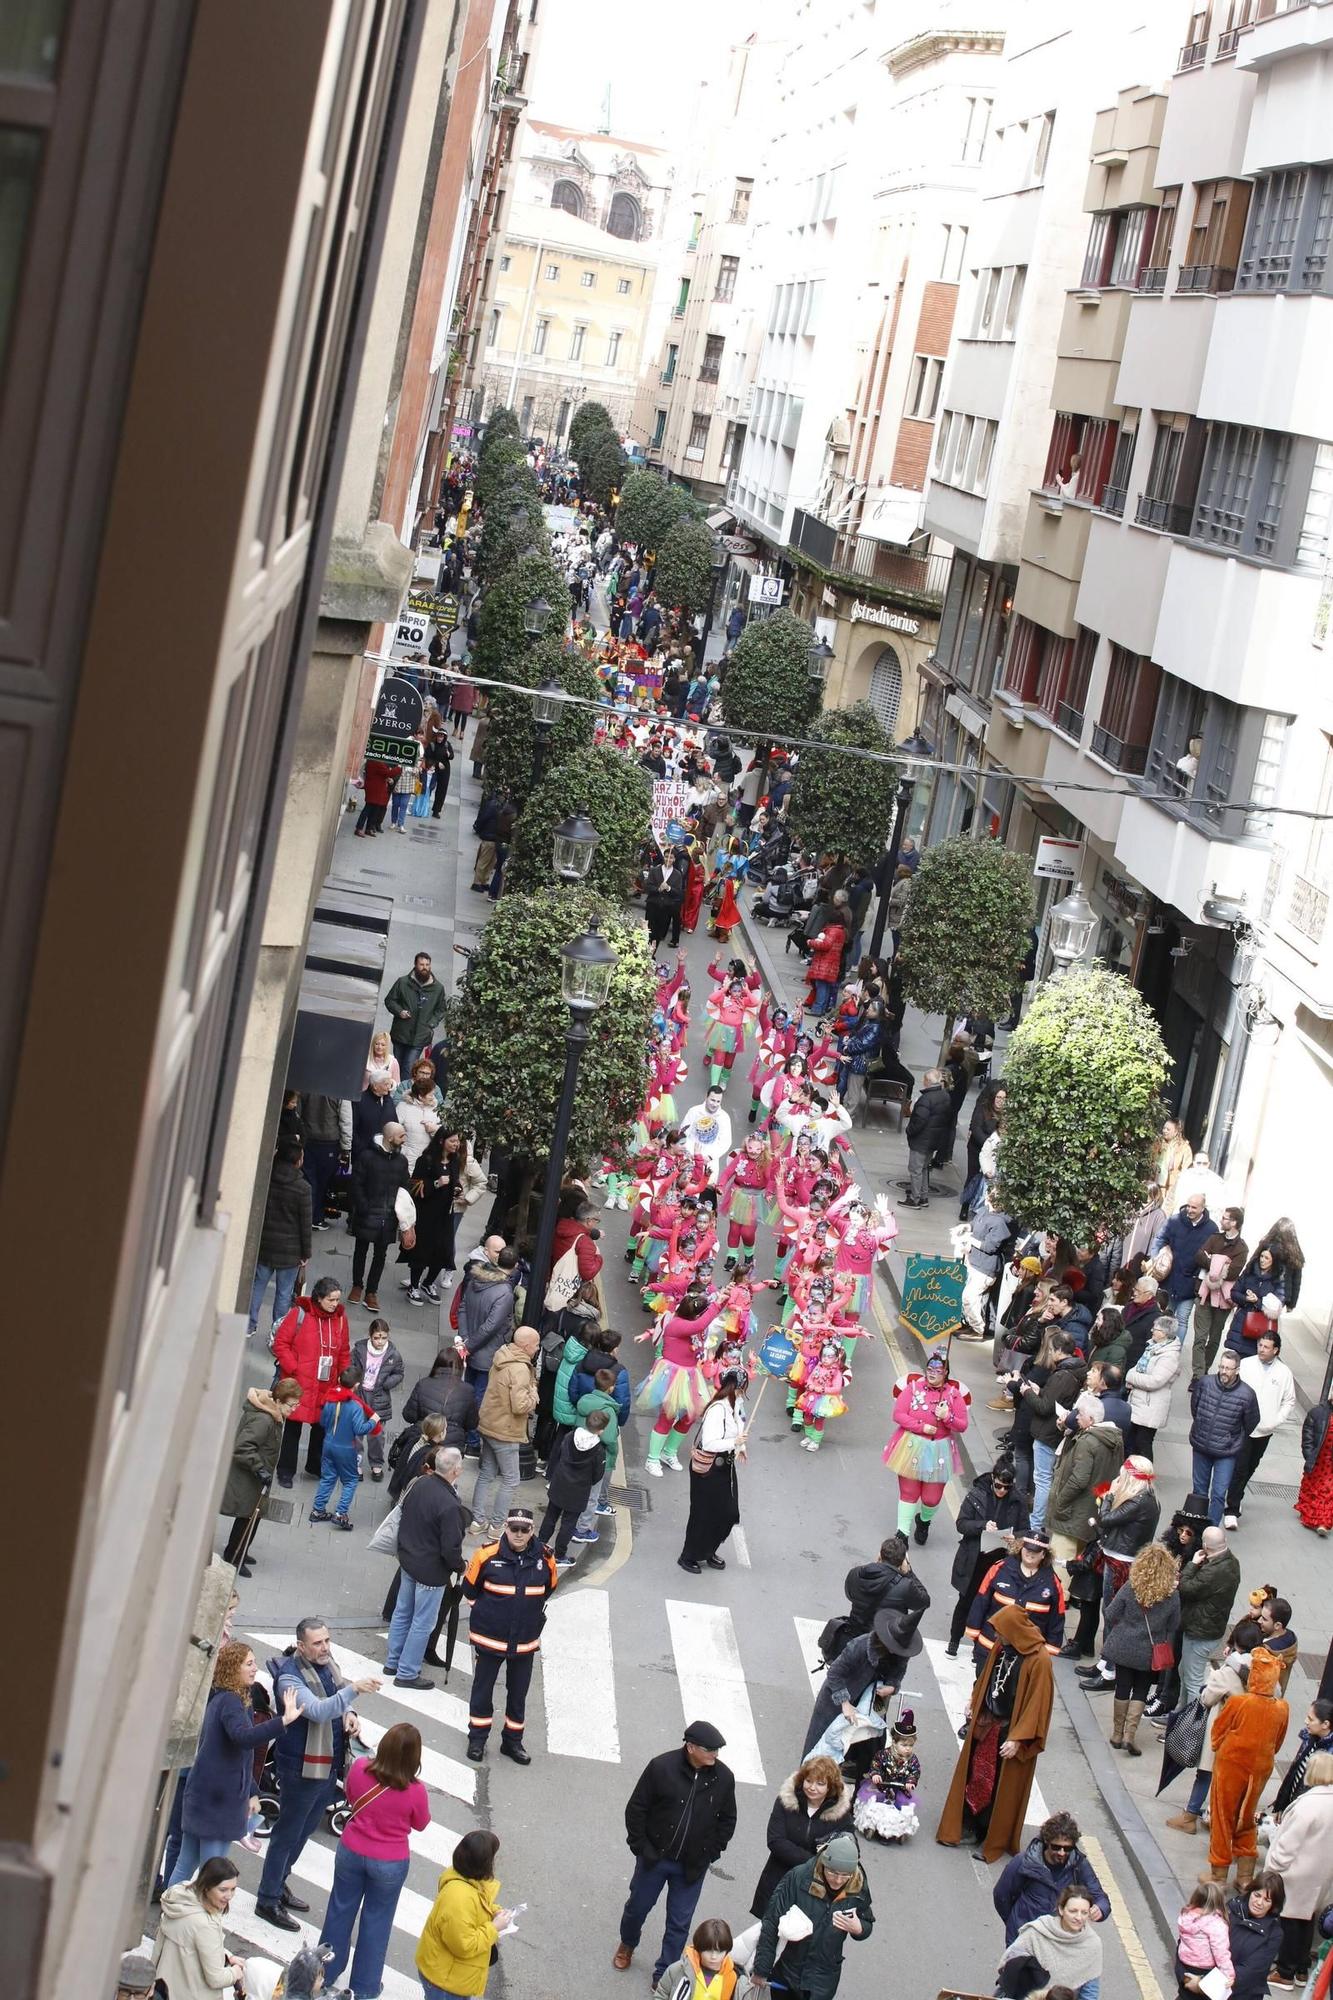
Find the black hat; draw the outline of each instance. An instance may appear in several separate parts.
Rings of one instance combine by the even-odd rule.
[[[1211,1523],[1208,1498],[1197,1494],[1190,1494],[1173,1516],[1173,1524],[1206,1527]]]
[[[693,1721],[684,1729],[684,1741],[712,1752],[719,1752],[725,1745],[726,1739],[716,1727],[707,1721]]]
[[[919,1616],[893,1609],[884,1609],[875,1615],[872,1628],[873,1634],[883,1650],[899,1658],[912,1658],[922,1651],[923,1643],[918,1630]]]
[[[997,1985],[998,1993],[1006,2000],[1026,2000],[1026,1996],[1044,1990],[1051,1983],[1051,1976],[1040,1962],[1030,1954],[1021,1954],[1004,1961],[1000,1968]]]

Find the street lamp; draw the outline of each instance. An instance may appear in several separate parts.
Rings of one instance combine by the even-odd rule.
[[[1080,883],[1054,907],[1049,918],[1049,936],[1051,952],[1056,961],[1056,977],[1060,976],[1083,957],[1091,941],[1098,921]]]
[[[547,600],[539,594],[530,601],[526,609],[524,621],[524,629],[527,636],[535,638],[542,636],[550,619],[552,608]],[[530,553],[536,554],[535,550]]]
[[[596,849],[601,839],[600,834],[586,814],[580,809],[556,827],[553,842],[553,865],[556,875],[562,882],[573,884],[583,881],[588,877]]]
[[[530,1269],[528,1315],[533,1324],[540,1325],[558,1208],[563,1167],[573,1113],[577,1072],[593,1017],[606,1002],[618,956],[594,924],[588,931],[566,944],[561,951],[561,993],[570,1011],[564,1070],[547,1165],[536,1243]]]
[[[729,562],[729,554],[720,536],[714,536],[710,554],[710,583],[708,603],[700,643],[699,661],[701,669],[705,661],[708,642],[714,616],[716,611],[720,584]]]
[[[535,727],[532,784],[534,791],[541,779],[553,727],[561,712],[561,700],[564,690],[559,680],[549,677],[541,682],[532,699],[532,714]],[[529,606],[529,622],[537,608],[535,604]],[[537,627],[538,635],[545,623],[544,615]],[[545,612],[549,616],[549,606],[544,606]]]
[[[821,684],[826,680],[829,666],[835,655],[834,649],[817,633],[807,649],[807,666],[811,680]]]
[[[868,956],[878,959],[882,951],[888,915],[889,903],[903,838],[916,784],[927,772],[935,748],[915,729],[911,736],[898,746],[900,776],[890,840],[882,855],[877,877],[877,907]]]

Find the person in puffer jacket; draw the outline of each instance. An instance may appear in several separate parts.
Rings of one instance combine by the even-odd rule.
[[[1062,1810],[1049,1816],[1026,1847],[1008,1861],[994,1887],[992,1901],[1004,1924],[1006,1946],[1012,1943],[1023,1923],[1056,1910],[1061,1891],[1072,1882],[1086,1890],[1093,1907],[1093,1921],[1103,1921],[1110,1916],[1111,1904],[1090,1861],[1079,1846],[1080,1830],[1072,1815]]]

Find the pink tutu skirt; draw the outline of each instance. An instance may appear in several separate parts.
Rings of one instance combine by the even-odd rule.
[[[635,1408],[641,1412],[654,1415],[664,1414],[674,1423],[686,1418],[695,1421],[711,1398],[712,1390],[701,1368],[683,1367],[659,1358],[641,1386],[635,1399]]]
[[[956,1441],[952,1434],[945,1438],[925,1438],[899,1428],[890,1440],[883,1453],[883,1464],[894,1473],[925,1484],[945,1484],[952,1475],[962,1471],[961,1455]]]
[[[722,1209],[729,1220],[742,1228],[756,1223],[759,1213],[758,1201],[754,1190],[734,1182],[728,1190]]]
[[[734,1053],[742,1044],[743,1037],[741,1029],[724,1021],[713,1020],[708,1030],[705,1043],[705,1052],[709,1054],[716,1053]]]

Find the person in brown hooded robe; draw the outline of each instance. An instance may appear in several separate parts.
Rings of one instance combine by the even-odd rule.
[[[1229,1696],[1213,1724],[1211,1740],[1214,1753],[1213,1780],[1210,1795],[1210,1867],[1213,1881],[1226,1882],[1233,1857],[1236,1861],[1238,1886],[1244,1889],[1254,1877],[1257,1853],[1257,1815],[1260,1797],[1271,1773],[1288,1725],[1289,1705],[1277,1696],[1281,1661],[1263,1645],[1252,1649],[1246,1691]]]
[[[1046,1742],[1053,1705],[1053,1670],[1043,1637],[1027,1614],[1014,1605],[995,1612],[992,1622],[996,1642],[977,1681],[971,1702],[971,1718],[936,1835],[937,1844],[962,1845],[968,1825],[974,1828],[987,1863],[1005,1853],[1018,1854],[1023,1843],[1025,1815],[1037,1759]]]

